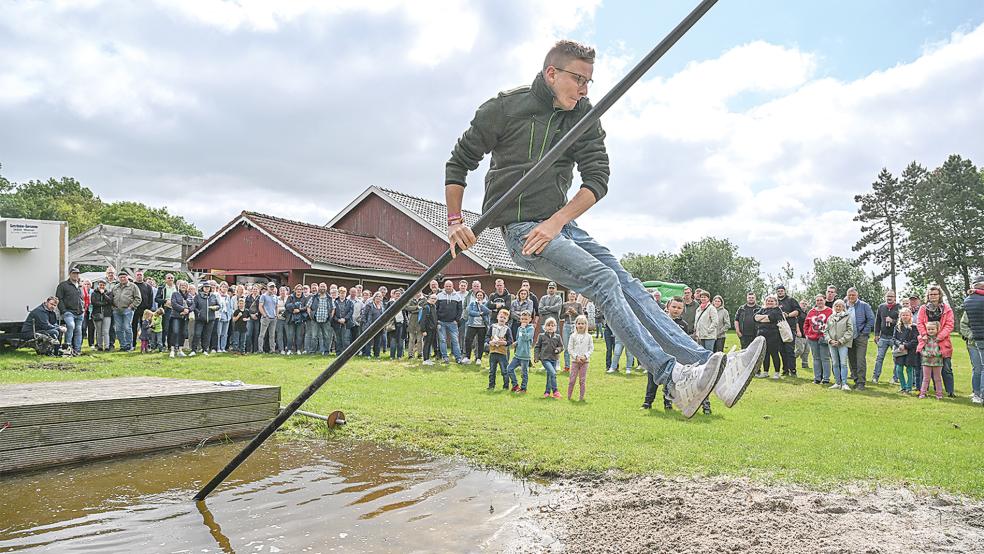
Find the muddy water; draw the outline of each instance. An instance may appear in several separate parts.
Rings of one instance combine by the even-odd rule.
[[[0,552],[24,551],[63,552],[273,552],[467,552],[500,549],[503,532],[534,500],[540,489],[501,473],[475,470],[458,462],[366,442],[271,440],[251,456],[204,504],[189,500],[199,487],[240,450],[242,443],[183,450],[73,466],[34,473],[0,477]]]

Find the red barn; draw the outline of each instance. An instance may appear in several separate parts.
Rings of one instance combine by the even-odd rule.
[[[244,211],[203,243],[188,259],[189,269],[225,276],[230,283],[268,282],[291,285],[324,282],[347,286],[360,285],[375,288],[384,283],[389,287],[409,284],[425,270],[426,266],[399,250],[375,237]]]
[[[373,288],[383,284],[391,288],[410,284],[447,250],[446,229],[447,210],[444,204],[371,185],[325,226],[289,220],[252,212],[243,212],[206,240],[187,260],[191,271],[209,272],[235,283],[271,281],[292,286],[299,283],[325,282],[348,286],[358,284]],[[543,295],[547,280],[525,271],[512,261],[500,231],[492,228],[481,234],[475,247],[458,256],[443,272],[444,278],[480,280],[485,291],[494,291],[494,279],[503,278],[509,291],[517,292],[523,279],[529,280],[535,295]],[[464,211],[465,222],[473,225],[479,218],[479,214]]]

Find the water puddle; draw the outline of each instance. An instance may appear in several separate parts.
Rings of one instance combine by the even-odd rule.
[[[505,524],[517,518],[540,492],[539,487],[498,472],[476,470],[460,462],[371,443],[351,441],[271,440],[259,449],[203,504],[190,500],[197,489],[239,451],[243,443],[217,445],[86,464],[0,478],[0,551],[228,553],[361,552],[469,552],[498,549]]]

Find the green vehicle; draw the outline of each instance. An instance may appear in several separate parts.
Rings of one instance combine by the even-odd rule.
[[[655,280],[650,281],[645,281],[641,283],[646,289],[651,291],[655,290],[659,290],[661,294],[661,298],[665,301],[675,296],[683,296],[683,292],[687,285],[679,283],[674,283]]]

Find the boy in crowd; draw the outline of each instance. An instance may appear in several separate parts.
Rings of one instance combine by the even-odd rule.
[[[497,366],[503,375],[503,389],[509,389],[510,383],[509,374],[506,369],[509,364],[509,349],[512,343],[512,337],[511,330],[508,324],[509,320],[509,311],[505,309],[500,309],[497,314],[497,322],[491,325],[487,345],[489,352],[489,381],[488,390],[495,390]],[[514,371],[512,375],[513,385],[517,385]]]
[[[520,324],[517,331],[516,337],[514,337],[515,345],[514,357],[507,367],[507,373],[510,379],[514,384],[511,391],[515,392],[526,393],[528,382],[528,372],[531,359],[533,344],[534,326],[531,324],[532,316],[531,312],[525,310],[520,313]],[[515,385],[517,379],[515,374],[515,370],[518,365],[521,369],[522,373],[522,378],[521,385]]]
[[[693,331],[683,318],[684,310],[684,299],[679,296],[675,296],[666,304],[666,312],[671,318],[681,329],[685,333],[693,339]],[[652,373],[648,373],[646,394],[642,406],[643,409],[650,409],[657,393],[658,386],[653,377]],[[663,401],[665,410],[672,410],[672,402],[668,397],[664,386]],[[704,414],[710,415],[711,411],[709,399],[706,399],[700,404]]]

